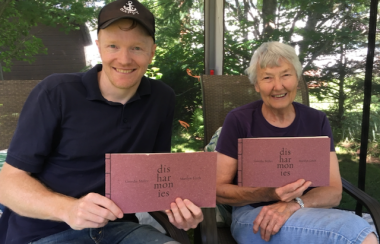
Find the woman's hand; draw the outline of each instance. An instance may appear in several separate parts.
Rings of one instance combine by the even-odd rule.
[[[269,241],[272,235],[275,235],[289,218],[292,214],[301,207],[295,202],[279,202],[271,205],[264,206],[256,218],[253,223],[253,231],[256,235],[260,229],[261,238],[266,241]]]
[[[275,189],[275,193],[277,194],[278,198],[278,200],[285,202],[289,202],[293,200],[297,197],[301,197],[302,196],[304,191],[313,183],[309,181],[305,181],[304,179],[300,179],[295,182]]]
[[[311,185],[311,181],[305,181],[304,179],[300,179],[295,182],[275,189],[275,195],[276,193],[280,202],[266,206],[264,206],[256,218],[253,223],[253,232],[257,234],[260,229],[260,233],[263,240],[268,241],[270,240],[271,236],[276,234],[292,214],[300,208],[298,204],[293,201],[296,197],[302,196],[304,191]]]

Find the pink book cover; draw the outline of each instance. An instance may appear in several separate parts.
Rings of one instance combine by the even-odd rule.
[[[238,139],[238,185],[252,187],[280,187],[293,182],[299,179],[304,179],[312,182],[312,186],[328,186],[330,179],[330,137],[296,137],[242,138]]]
[[[192,153],[163,153],[141,154],[106,154],[106,196],[112,200],[122,209],[124,213],[131,213],[155,211],[170,209],[170,203],[175,201],[177,197],[184,199],[188,199],[196,205],[200,207],[216,207],[216,152],[194,152]]]

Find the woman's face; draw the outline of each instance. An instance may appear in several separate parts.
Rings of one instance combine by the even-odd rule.
[[[257,69],[257,81],[255,85],[256,92],[259,92],[263,101],[265,106],[269,109],[274,110],[284,110],[292,108],[292,103],[296,96],[297,92],[298,80],[296,72],[292,64],[284,60],[279,61],[280,66],[261,68],[258,64]]]

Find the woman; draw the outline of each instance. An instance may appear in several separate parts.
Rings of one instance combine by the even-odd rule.
[[[298,103],[293,102],[296,96],[298,83],[302,70],[301,64],[294,50],[291,46],[277,42],[269,42],[261,45],[252,56],[250,66],[246,71],[257,92],[261,95],[262,100],[256,101],[233,110],[226,117],[218,142],[216,149],[218,153],[217,166],[217,203],[233,205],[231,232],[238,244],[267,242],[276,243],[378,243],[372,228],[365,220],[353,214],[330,208],[339,205],[342,194],[342,186],[338,162],[333,143],[331,129],[325,114],[321,112]],[[296,136],[327,136],[331,138],[330,153],[330,186],[310,188],[311,182],[300,179],[293,183],[277,188],[267,188],[237,187],[235,178],[237,171],[237,144],[238,138],[258,137],[293,137]]]

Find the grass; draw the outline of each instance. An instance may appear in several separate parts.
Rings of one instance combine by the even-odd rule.
[[[203,138],[193,136],[185,130],[183,129],[182,129],[172,134],[172,145],[171,150],[173,153],[182,152],[190,152],[203,151]]]
[[[358,178],[359,161],[356,155],[352,155],[351,153],[347,152],[338,154],[339,163],[341,175],[343,178],[351,182],[353,185],[357,186]],[[380,164],[374,164],[366,163],[366,187],[365,191],[371,196],[380,202]],[[354,210],[356,205],[356,201],[344,191],[342,200],[339,208],[351,210]]]

